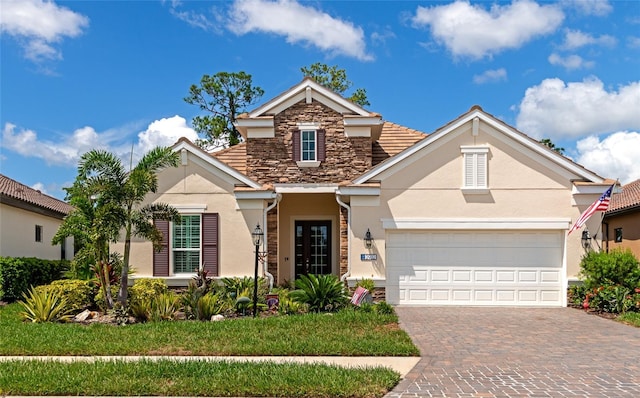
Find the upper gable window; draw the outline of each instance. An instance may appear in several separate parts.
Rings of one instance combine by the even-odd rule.
[[[484,193],[488,191],[487,182],[488,153],[489,149],[486,147],[466,146],[462,146],[461,151],[463,155],[463,191],[470,193]]]
[[[300,132],[301,136],[301,161],[316,161],[317,157],[316,150],[316,130],[303,130]]]
[[[297,129],[292,132],[292,151],[293,159],[299,167],[318,167],[321,162],[325,160],[325,130],[320,128],[318,124],[314,123],[299,123]]]

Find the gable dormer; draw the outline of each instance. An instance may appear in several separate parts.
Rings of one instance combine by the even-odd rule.
[[[352,179],[372,167],[372,143],[380,137],[383,123],[380,115],[370,112],[347,100],[309,78],[305,78],[302,82],[253,111],[239,116],[235,125],[247,143],[247,175],[263,183],[336,183]]]

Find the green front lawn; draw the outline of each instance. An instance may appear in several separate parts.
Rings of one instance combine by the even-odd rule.
[[[628,313],[621,314],[615,319],[618,320],[618,321],[632,325],[636,327],[640,327],[640,313],[638,312],[626,312]]]
[[[366,356],[418,356],[419,352],[406,333],[399,328],[396,315],[382,315],[352,310],[346,310],[333,314],[313,314],[259,318],[244,318],[213,322],[187,321],[154,322],[120,326],[97,324],[90,325],[50,323],[37,324],[21,322],[18,315],[20,308],[16,303],[0,308],[0,355],[215,355],[273,355],[280,356],[297,355]]]
[[[359,398],[382,397],[399,382],[399,375],[393,371],[385,368],[349,369],[326,365],[218,362],[192,361],[184,363],[166,360],[157,362],[147,361],[133,362],[111,361],[63,363],[30,360],[0,363],[0,395],[122,396],[211,396],[292,397],[346,397]]]

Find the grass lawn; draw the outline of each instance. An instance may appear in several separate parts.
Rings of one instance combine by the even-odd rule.
[[[632,325],[636,327],[640,327],[640,313],[636,312],[628,312],[618,316],[616,319],[618,321]]]
[[[336,366],[301,364],[248,363],[191,361],[182,363],[165,360],[156,362],[148,361],[133,362],[111,361],[102,361],[90,363],[60,363],[32,360],[0,363],[0,395],[139,396],[207,396],[298,397],[382,397],[399,382],[399,375],[388,368],[344,369]]]
[[[188,321],[156,322],[119,326],[96,324],[89,325],[52,323],[37,324],[21,322],[18,315],[20,308],[16,303],[0,308],[0,355],[218,355],[264,355],[287,356],[291,355],[368,356],[418,356],[419,352],[405,332],[398,327],[397,316],[347,310],[333,314],[314,314],[260,318],[244,318],[213,322]]]
[[[33,324],[20,321],[18,304],[0,307],[0,355],[8,356],[65,355],[272,355],[292,356],[303,355],[370,356],[418,356],[419,352],[406,333],[399,328],[396,315],[381,315],[350,310],[334,314],[313,314],[293,316],[236,319],[217,322],[178,321],[127,325]],[[271,362],[252,363],[189,361],[161,361],[132,362],[110,361],[63,363],[48,361],[16,361],[0,362],[0,395],[121,395],[232,396],[342,397],[365,398],[382,397],[401,379],[396,372],[386,368],[346,369],[334,366],[313,364],[278,364]]]

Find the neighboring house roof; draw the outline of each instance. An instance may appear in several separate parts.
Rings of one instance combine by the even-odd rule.
[[[640,179],[632,182],[621,187],[621,191],[613,193],[609,207],[605,214],[605,216],[613,215],[624,212],[636,209],[640,209]]]
[[[69,214],[74,207],[65,202],[52,197],[43,193],[39,190],[34,189],[17,181],[0,174],[0,202],[17,207],[23,208],[34,211],[34,207],[47,211],[57,213],[62,216]]]

